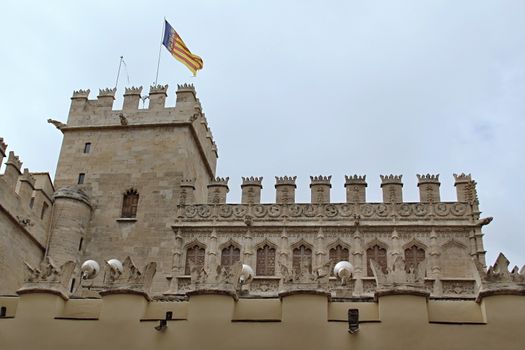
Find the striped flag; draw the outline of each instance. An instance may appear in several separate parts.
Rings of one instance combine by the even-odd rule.
[[[197,71],[203,68],[203,60],[199,56],[192,54],[185,44],[182,39],[177,33],[171,25],[165,20],[165,27],[163,40],[163,44],[168,50],[172,55],[173,57],[182,63],[196,76]]]

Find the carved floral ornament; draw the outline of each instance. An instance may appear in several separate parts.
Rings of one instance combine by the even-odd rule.
[[[285,217],[307,219],[311,218],[315,219],[321,217],[331,219],[344,219],[358,215],[362,218],[369,219],[382,219],[397,215],[402,218],[466,218],[470,213],[469,209],[465,203],[455,202],[447,203],[441,202],[439,203],[407,203],[395,204],[373,203],[360,203],[352,204],[348,203],[336,204],[257,204],[253,205],[237,204],[230,204],[210,205],[206,204],[194,205],[180,205],[178,216],[185,219],[194,220],[207,220],[211,218],[219,219],[243,219],[247,214],[259,219],[268,220]]]

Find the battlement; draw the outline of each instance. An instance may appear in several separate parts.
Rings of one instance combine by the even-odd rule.
[[[213,139],[213,135],[196,94],[195,87],[190,84],[178,85],[175,106],[167,106],[168,92],[168,85],[150,85],[149,92],[146,96],[142,96],[143,86],[126,87],[124,91],[122,109],[113,109],[117,91],[116,88],[104,88],[100,89],[96,99],[89,99],[90,89],[73,91],[67,124],[54,120],[49,121],[65,134],[71,132],[98,130],[113,130],[124,129],[130,132],[142,128],[164,128],[168,127],[181,128],[189,128],[191,132],[191,137],[196,139],[199,152],[204,158],[210,176],[214,175],[218,154],[217,146]]]
[[[331,180],[332,176],[323,176],[319,175],[321,176],[310,176],[311,182],[310,187],[314,186],[315,185],[327,185],[331,187]]]
[[[291,186],[296,187],[296,182],[297,176],[280,176],[282,177],[275,176],[275,180],[276,180],[275,186],[287,185]]]
[[[0,204],[8,217],[28,235],[42,247],[45,245],[46,231],[51,211],[50,209],[53,203],[52,196],[54,189],[53,185],[47,173],[36,173],[30,172],[28,168],[22,169],[22,162],[19,156],[16,155],[14,151],[10,151],[7,159],[4,173],[0,175]],[[7,145],[1,137],[0,140],[0,161],[3,161],[4,156],[7,149]]]
[[[344,186],[347,195],[345,203],[361,204],[366,204],[366,192],[367,186],[366,175],[344,175]],[[440,201],[440,189],[439,174],[435,175],[428,174],[424,175],[417,174],[419,192],[420,196],[420,203],[445,203]],[[383,204],[397,204],[410,203],[402,201],[402,175],[379,175],[382,181],[381,186],[383,193]],[[275,176],[275,182],[276,204],[295,204],[296,176]],[[311,182],[309,186],[312,193],[311,204],[331,204],[330,198],[331,182],[332,176],[310,176]],[[255,196],[255,201],[250,203],[260,203],[260,199],[263,177],[242,177],[241,187],[242,191],[241,203],[248,204],[246,196]],[[458,188],[457,203],[471,203],[473,198],[477,199],[474,180],[470,180],[465,186]],[[222,178],[218,177],[211,180],[208,186],[208,192],[217,191],[216,188],[221,186],[228,189],[228,178]],[[433,213],[439,216],[440,207]],[[219,203],[226,203],[226,198]],[[221,194],[226,196],[227,191]]]
[[[260,186],[262,189],[262,183],[263,177],[255,177],[251,176],[253,177],[242,177],[242,183],[241,188],[242,188],[246,186]]]
[[[402,175],[395,175],[392,174],[388,175],[380,175],[381,180],[382,182],[381,186],[389,184],[401,184],[402,186]]]
[[[455,179],[456,183],[461,183],[468,182],[472,181],[471,174],[468,174],[463,173],[459,174],[453,174],[453,175]]]
[[[352,185],[361,184],[366,186],[367,185],[366,180],[366,175],[361,176],[357,175],[349,176],[345,175],[345,186]]]

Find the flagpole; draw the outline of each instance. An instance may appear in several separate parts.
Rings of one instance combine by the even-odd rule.
[[[154,85],[156,86],[157,85],[159,72],[160,64],[161,52],[162,48],[165,29],[166,18],[164,18],[163,26],[162,27],[161,38],[159,47],[158,60],[156,73],[156,77]]]
[[[116,79],[115,88],[116,89],[118,84],[119,78],[121,67],[123,60],[123,56],[120,56],[120,58],[118,70]]]

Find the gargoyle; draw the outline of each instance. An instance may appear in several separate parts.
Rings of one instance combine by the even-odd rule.
[[[67,127],[67,125],[61,122],[50,118],[50,119],[47,120],[48,123],[52,124],[59,130],[60,130],[65,127]]]

